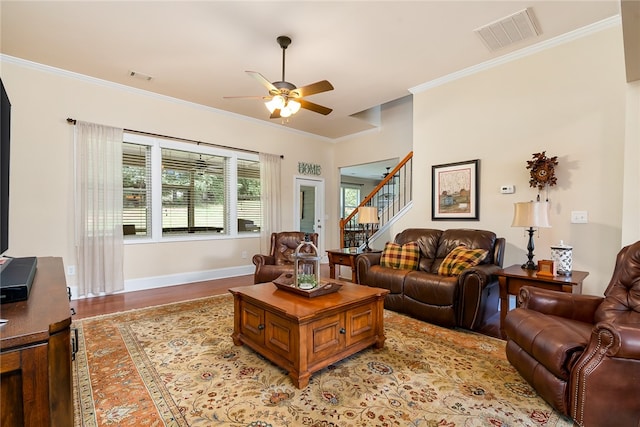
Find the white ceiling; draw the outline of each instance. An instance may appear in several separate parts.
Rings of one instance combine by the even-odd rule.
[[[300,87],[324,79],[332,83],[336,90],[308,97],[310,101],[333,108],[334,112],[327,116],[303,110],[283,124],[291,128],[332,139],[369,129],[374,125],[351,115],[408,95],[411,88],[619,14],[620,0],[516,1],[273,1],[107,1],[0,1],[0,50],[2,54],[165,95],[269,122],[269,113],[259,100],[226,100],[223,95],[267,95],[267,90],[245,74],[245,70],[257,71],[273,82],[281,79],[281,51],[276,41],[277,35],[288,35],[294,40],[286,52],[286,80]],[[531,6],[540,35],[491,53],[472,30],[521,10]],[[130,70],[153,76],[151,82],[129,77]],[[270,120],[279,125],[281,120]]]
[[[393,158],[374,162],[340,168],[340,174],[344,177],[356,177],[362,179],[367,179],[375,181],[381,181],[386,176],[385,173],[387,173],[399,163],[399,158]]]

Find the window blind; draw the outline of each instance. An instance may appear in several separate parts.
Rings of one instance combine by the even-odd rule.
[[[178,142],[137,135],[127,135],[123,145],[123,182],[124,204],[123,219],[125,239],[146,238],[159,241],[163,238],[189,238],[204,235],[212,236],[255,233],[260,231],[262,226],[260,168],[258,156],[247,155],[192,146]]]
[[[227,193],[228,171],[228,159],[224,157],[165,148],[162,148],[162,223],[163,235],[229,233],[227,213],[229,198]]]
[[[123,167],[122,171],[123,177],[123,231],[126,239],[151,236],[151,214],[150,210],[151,202],[151,172],[150,147],[148,146],[130,143],[123,143]]]
[[[237,159],[237,206],[238,232],[259,232],[262,225],[261,200],[260,165],[258,161],[254,161],[242,159]]]

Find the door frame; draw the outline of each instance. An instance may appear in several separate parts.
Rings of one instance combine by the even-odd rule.
[[[324,250],[325,234],[325,182],[324,178],[310,178],[306,176],[294,175],[293,214],[293,222],[294,230],[300,231],[300,186],[314,187],[316,192],[315,203],[316,232],[318,235],[318,253],[322,258],[323,262],[327,262],[328,259]]]

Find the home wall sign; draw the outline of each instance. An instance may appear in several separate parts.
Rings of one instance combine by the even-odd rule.
[[[302,162],[298,162],[298,172],[304,175],[317,175],[317,176],[321,175],[321,166],[318,164],[314,164]]]

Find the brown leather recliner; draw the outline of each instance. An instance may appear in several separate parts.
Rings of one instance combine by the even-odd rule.
[[[297,246],[307,238],[317,247],[318,233],[308,233],[293,231],[295,232],[287,232],[271,233],[270,255],[266,255],[258,254],[254,255],[252,260],[256,267],[254,275],[254,283],[260,283],[269,282],[279,277],[281,274],[293,272],[294,268],[294,260],[293,256]],[[308,245],[302,248],[302,252],[309,252]]]
[[[604,297],[571,294],[523,286],[518,296],[519,307],[507,313],[504,328],[507,337],[506,354],[509,361],[546,402],[581,426],[640,426],[640,241],[622,249],[618,254],[614,271]]]

